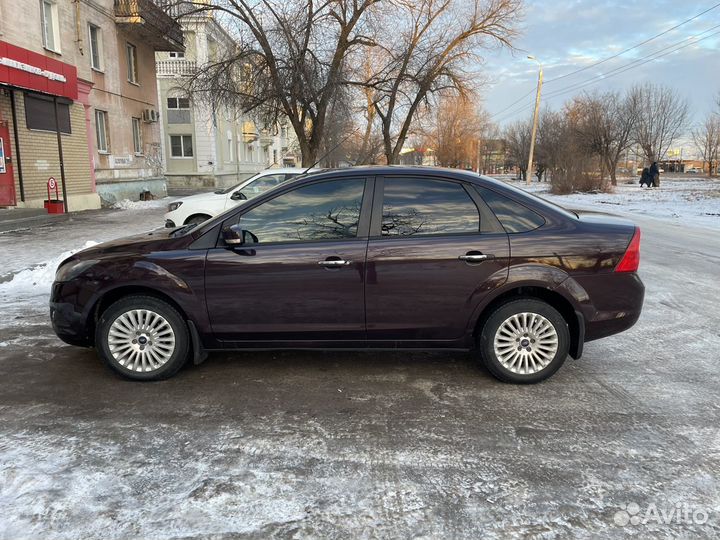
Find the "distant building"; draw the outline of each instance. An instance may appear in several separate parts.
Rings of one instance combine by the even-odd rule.
[[[136,199],[143,190],[163,195],[166,185],[162,176],[154,51],[183,51],[181,29],[159,4],[163,0],[85,0],[81,1],[25,0],[0,3],[0,134],[6,163],[0,170],[0,206],[41,207],[47,195],[46,182],[51,175],[61,184],[62,171],[59,157],[62,150],[68,207],[70,211],[100,207],[101,199],[109,203],[127,197]]]
[[[187,81],[201,66],[217,61],[224,51],[231,50],[236,44],[210,12],[183,16],[180,20],[186,46],[185,52],[161,52],[156,55],[162,137],[164,166],[168,184],[174,188],[226,187],[238,182],[265,168],[296,166],[296,157],[290,153],[290,130],[284,125],[268,127],[259,125],[253,118],[225,107],[213,110],[206,104],[191,97],[187,89]]]

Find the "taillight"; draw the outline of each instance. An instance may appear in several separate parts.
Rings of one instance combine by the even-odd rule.
[[[640,228],[636,227],[635,232],[621,260],[615,269],[615,272],[636,272],[638,269],[640,261],[640,241],[641,235]]]

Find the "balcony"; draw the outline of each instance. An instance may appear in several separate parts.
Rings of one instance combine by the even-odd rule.
[[[180,24],[170,15],[168,0],[114,0],[115,23],[129,33],[137,37],[139,41],[149,44],[156,51],[171,51],[180,52],[184,51],[183,36]],[[161,8],[162,4],[168,4],[167,6]]]
[[[195,75],[197,68],[196,61],[176,59],[178,60],[161,60],[156,62],[157,76],[167,78],[187,77]]]

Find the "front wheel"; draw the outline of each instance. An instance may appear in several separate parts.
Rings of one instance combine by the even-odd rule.
[[[159,380],[168,378],[175,374],[188,359],[190,350],[190,340],[186,323],[176,309],[167,303],[157,298],[137,295],[127,297],[115,302],[102,313],[98,322],[96,332],[96,346],[100,355],[108,366],[125,377],[137,380]]]
[[[550,305],[542,301],[533,299],[520,299],[510,301],[499,306],[491,313],[484,325],[479,338],[479,349],[484,364],[490,373],[500,380],[507,382],[526,384],[536,383],[546,379],[555,373],[563,364],[568,354],[570,342],[570,335],[567,323],[560,313]]]

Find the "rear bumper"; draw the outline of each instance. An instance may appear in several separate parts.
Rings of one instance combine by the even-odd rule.
[[[637,273],[608,273],[591,276],[575,277],[577,283],[582,286],[589,296],[590,302],[583,306],[582,310],[585,321],[585,341],[591,341],[622,332],[632,327],[640,317],[644,300],[645,287]]]

